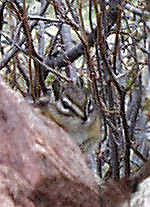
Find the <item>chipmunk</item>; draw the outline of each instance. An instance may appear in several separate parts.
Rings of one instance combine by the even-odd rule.
[[[53,96],[49,96],[41,97],[36,103],[37,107],[40,109],[41,113],[55,122],[68,133],[73,140],[78,144],[82,152],[86,152],[91,150],[92,146],[95,144],[99,137],[100,133],[100,124],[99,113],[97,108],[91,95],[86,91],[84,87],[76,85],[70,83],[62,86],[58,80],[55,80],[52,85],[53,92]]]

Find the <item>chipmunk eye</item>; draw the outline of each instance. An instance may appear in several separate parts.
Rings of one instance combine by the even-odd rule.
[[[71,107],[70,108],[70,103],[68,99],[65,97],[64,97],[58,101],[57,104],[57,108],[61,113],[65,115],[70,116],[72,113],[70,109]]]
[[[62,104],[65,109],[71,108],[70,107],[70,106],[68,102],[64,100],[62,100]]]

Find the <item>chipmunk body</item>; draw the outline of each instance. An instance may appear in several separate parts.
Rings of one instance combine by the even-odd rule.
[[[100,132],[100,123],[99,114],[96,106],[90,94],[83,88],[72,84],[68,84],[62,87],[56,80],[53,85],[53,90],[54,94],[50,97],[46,96],[47,97],[40,98],[37,104],[41,111],[43,115],[49,118],[55,122],[67,132],[75,141],[80,147],[83,152],[89,151],[91,147],[95,144],[99,136]]]

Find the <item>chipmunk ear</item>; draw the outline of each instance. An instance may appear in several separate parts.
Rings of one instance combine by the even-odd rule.
[[[58,101],[60,97],[62,91],[62,87],[60,81],[56,79],[55,79],[52,84],[52,89],[55,97],[55,101]]]
[[[37,107],[42,107],[40,108],[47,106],[50,100],[49,96],[43,96],[39,98],[35,101],[34,106]]]

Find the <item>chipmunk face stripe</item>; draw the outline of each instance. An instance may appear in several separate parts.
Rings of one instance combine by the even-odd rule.
[[[63,112],[63,113],[68,115],[70,114],[71,116],[72,112],[77,116],[82,118],[83,120],[85,117],[85,116],[81,109],[76,105],[72,103],[71,99],[70,101],[68,97],[63,97],[60,101],[59,99],[57,106],[59,111]]]

